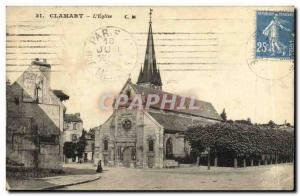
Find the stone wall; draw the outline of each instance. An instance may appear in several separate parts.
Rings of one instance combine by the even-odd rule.
[[[63,142],[69,142],[73,141],[72,138],[73,135],[77,135],[76,136],[78,140],[79,138],[82,134],[83,127],[83,123],[81,122],[70,122],[66,123],[65,121],[64,125],[63,140]],[[76,124],[76,129],[74,129],[74,124]]]
[[[150,165],[148,164],[149,158],[153,163],[152,167],[158,168],[163,167],[163,128],[149,115],[143,111],[138,109],[134,110],[130,110],[125,108],[122,108],[115,111],[107,121],[101,126],[100,131],[96,132],[95,141],[95,164],[100,160],[102,160],[106,166],[106,164],[113,166],[124,166],[124,154],[121,158],[120,152],[125,154],[126,148],[130,148],[130,150],[135,150],[135,156],[134,160],[131,160],[132,166],[137,167],[147,167]],[[148,145],[149,138],[154,141],[154,151],[149,153]],[[126,130],[122,124],[127,120],[131,120],[131,128]],[[104,150],[104,140],[108,140],[108,150]]]
[[[147,112],[143,113],[144,117],[143,126],[143,136],[144,156],[143,158],[144,162],[143,167],[148,167],[152,165],[150,162],[153,157],[154,161],[153,166],[155,168],[162,168],[163,166],[164,149],[163,142],[163,136],[164,132],[163,127],[154,120]],[[149,152],[149,140],[153,140],[154,142],[154,152]]]
[[[19,163],[23,163],[25,167],[57,169],[62,169],[62,158],[61,133],[63,129],[63,105],[57,97],[53,93],[50,88],[50,81],[49,70],[45,71],[45,67],[35,66],[31,66],[11,85],[7,85],[7,159],[15,161]],[[35,89],[38,82],[40,83],[39,92],[37,95]]]

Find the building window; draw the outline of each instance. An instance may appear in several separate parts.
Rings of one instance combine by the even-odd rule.
[[[131,96],[131,91],[128,89],[126,92],[126,94],[129,100],[130,100]]]
[[[76,142],[77,140],[77,135],[75,134],[71,134],[71,138],[73,142]]]
[[[104,142],[104,151],[107,151],[108,149],[108,140],[105,139]]]
[[[148,142],[148,146],[149,152],[153,152],[154,150],[154,142],[151,138]]]
[[[166,143],[166,158],[173,158],[173,143],[171,138],[169,138]]]
[[[36,85],[36,102],[38,103],[42,103],[43,93],[43,81],[41,80],[42,81],[38,81],[38,83]]]
[[[76,130],[77,128],[77,123],[73,123],[73,130]]]

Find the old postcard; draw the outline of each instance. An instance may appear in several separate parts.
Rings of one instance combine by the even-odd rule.
[[[6,114],[7,118],[6,139],[6,190],[126,190],[132,191],[195,190],[199,191],[208,190],[291,191],[295,190],[294,162],[295,152],[294,124],[295,8],[291,6],[283,7],[109,7],[65,7],[61,6],[45,7],[8,6],[6,24]]]

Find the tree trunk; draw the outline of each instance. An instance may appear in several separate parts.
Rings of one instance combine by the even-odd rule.
[[[278,164],[278,158],[276,154],[275,157],[275,164]]]
[[[218,158],[216,157],[215,156],[214,162],[214,166],[217,167]]]
[[[244,157],[243,162],[243,167],[246,167],[246,159]]]
[[[264,161],[264,165],[267,165],[267,158],[265,157]]]
[[[210,152],[210,147],[207,148],[208,153],[207,162],[208,166],[208,170],[210,170],[210,159],[211,161]]]
[[[258,162],[258,166],[262,165],[261,164],[261,160],[259,158]]]
[[[251,161],[251,166],[254,166],[254,163],[252,158]]]
[[[273,163],[273,157],[271,155],[270,162],[271,166]]]
[[[237,168],[238,164],[237,157],[235,157],[234,160],[234,168]]]

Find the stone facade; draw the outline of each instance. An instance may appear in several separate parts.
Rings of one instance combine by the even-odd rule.
[[[83,158],[84,162],[93,162],[94,160],[94,155],[95,143],[95,139],[94,134],[93,134],[89,132],[86,135],[86,146],[84,151]]]
[[[141,69],[137,82],[137,84],[133,84],[129,78],[119,94],[123,96],[126,95],[129,101],[129,105],[125,104],[115,107],[113,113],[109,118],[100,128],[96,133],[95,140],[95,163],[97,164],[99,160],[102,160],[105,166],[137,167],[142,168],[157,168],[179,166],[175,159],[188,156],[190,152],[190,148],[184,137],[184,132],[188,127],[193,125],[213,123],[220,121],[220,117],[214,108],[211,103],[198,100],[194,103],[200,108],[197,110],[191,110],[187,109],[179,110],[174,108],[183,108],[178,106],[183,97],[162,91],[162,82],[159,68],[156,63],[153,34],[152,33],[152,23],[150,19],[146,51],[144,65]],[[136,96],[140,96],[142,104],[144,107],[148,95],[157,95],[160,100],[149,108],[130,107],[130,103],[134,102]],[[169,98],[176,97],[175,104],[177,106],[171,109],[170,104],[166,107],[161,108],[159,104],[163,102],[162,97]],[[186,104],[191,103],[191,98],[188,98]]]
[[[66,142],[71,142],[75,143],[79,141],[79,139],[82,135],[83,129],[83,122],[80,116],[80,113],[76,113],[74,114],[65,114],[64,117],[64,128],[62,136],[62,141],[63,141],[62,145],[64,146]],[[73,158],[66,158],[65,154],[64,156],[64,162],[66,163],[77,162],[79,161],[78,156],[77,156]]]
[[[74,114],[65,114],[64,123],[63,141],[66,142],[77,142],[79,138],[82,134],[83,126],[83,122],[81,118],[80,117],[80,113],[76,113]]]
[[[104,166],[130,167],[149,168],[158,168],[167,167],[173,164],[178,164],[173,160],[180,157],[183,158],[190,154],[190,147],[184,138],[184,132],[188,126],[214,123],[220,120],[219,118],[212,119],[204,117],[187,114],[168,111],[152,108],[148,110],[142,109],[130,109],[125,106],[114,110],[113,114],[110,117],[95,133],[95,164],[102,159]],[[125,85],[120,94],[127,94],[130,90],[132,97],[137,93],[136,86],[129,80]]]
[[[100,131],[96,132],[95,145],[95,149],[96,153],[95,162],[99,160],[103,160],[104,165],[134,167],[163,167],[163,128],[148,114],[140,110],[130,110],[126,108],[121,108],[123,109],[116,110],[106,123],[102,124]],[[149,140],[152,140],[154,146],[152,151],[149,151],[149,145],[148,147]],[[132,122],[130,127],[123,126],[126,121]]]
[[[15,163],[29,168],[62,169],[62,159],[63,151],[61,143],[61,134],[63,130],[63,119],[65,108],[62,102],[65,98],[58,97],[50,88],[50,82],[51,66],[44,61],[39,61],[37,58],[12,85],[7,84],[7,133],[6,140],[7,144],[6,155],[8,160]]]

